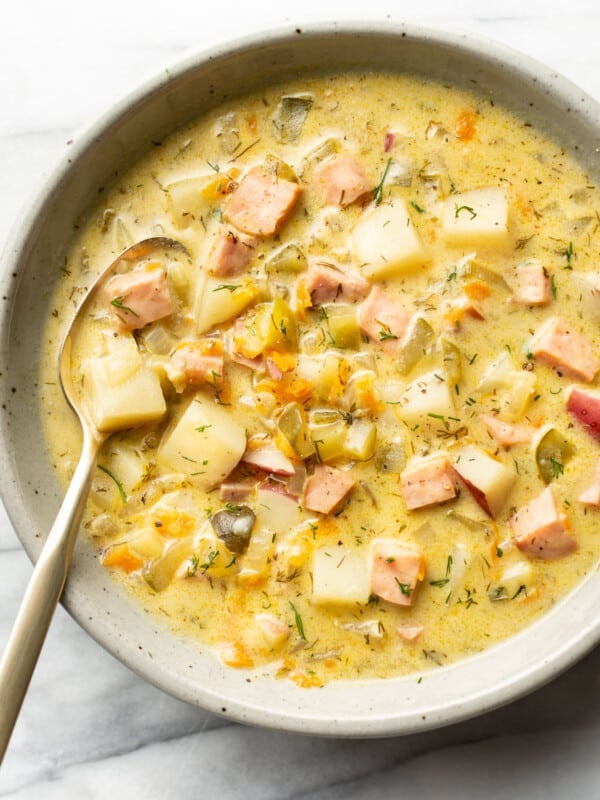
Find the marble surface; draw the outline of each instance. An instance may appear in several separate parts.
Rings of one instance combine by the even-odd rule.
[[[181,703],[144,682],[105,652],[59,607],[0,774],[0,797],[24,800],[52,800],[60,798],[212,798],[255,800],[382,800],[419,794],[423,797],[553,800],[570,796],[597,797],[600,784],[600,650],[595,651],[560,678],[526,698],[480,718],[438,731],[388,740],[325,740],[243,727]],[[302,5],[264,0],[208,6],[200,0],[182,0],[172,5],[125,0],[89,4],[68,0],[0,0],[0,245],[19,220],[19,212],[76,129],[141,80],[180,58],[187,49],[270,25],[316,19],[361,18],[366,5],[356,0],[303,0]],[[477,0],[423,0],[413,5],[371,0],[367,7],[371,18],[397,17],[436,27],[482,34],[522,50],[557,69],[600,99],[600,7],[596,0],[507,0],[492,4]],[[4,513],[0,509],[0,648],[5,642],[31,568]]]

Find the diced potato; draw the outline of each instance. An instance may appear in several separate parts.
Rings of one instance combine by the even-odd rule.
[[[187,474],[191,483],[202,490],[210,490],[226,477],[239,462],[246,448],[246,432],[226,408],[215,403],[213,399],[200,392],[194,398],[174,428],[163,438],[158,451],[158,458],[171,470]]]
[[[368,277],[374,279],[381,279],[401,274],[427,263],[428,253],[412,223],[406,203],[397,198],[391,205],[383,204],[364,214],[354,229],[352,239],[355,258],[363,273]]]
[[[87,358],[82,365],[84,395],[94,421],[99,430],[108,432],[140,425],[159,420],[166,412],[166,405],[158,377],[149,367],[145,366],[132,338],[133,350],[126,346],[103,356]]]
[[[257,290],[252,283],[238,279],[226,280],[205,275],[198,280],[198,291],[195,308],[196,330],[198,334],[202,334],[214,326],[238,316],[244,309],[257,299]]]
[[[490,187],[449,195],[444,204],[442,218],[442,229],[445,240],[450,244],[459,246],[463,245],[471,247],[497,247],[508,243],[508,206],[506,192],[503,188]]]
[[[516,480],[517,475],[514,469],[497,460],[481,448],[473,445],[468,445],[455,452],[453,460],[454,468],[471,492],[476,501],[492,518],[496,517],[503,507]]]
[[[519,559],[506,565],[495,583],[490,586],[489,593],[490,600],[507,600],[514,599],[522,594],[525,597],[532,584],[533,576],[533,570],[530,562],[523,559]]]
[[[297,335],[295,318],[291,309],[285,300],[279,296],[271,303],[267,303],[261,306],[256,321],[257,334],[264,342],[265,348],[286,348],[295,346],[297,342]]]
[[[155,529],[146,527],[139,530],[127,541],[132,550],[144,559],[154,559],[158,558],[162,555],[165,545],[165,541]]]
[[[374,423],[366,419],[361,418],[354,420],[348,429],[344,446],[345,454],[350,458],[360,461],[367,461],[373,456],[375,448],[377,430]]]
[[[446,424],[447,417],[455,416],[454,400],[444,372],[440,370],[422,375],[409,384],[400,398],[400,406],[396,406],[402,418],[410,425],[418,424],[439,427]]]
[[[536,378],[534,373],[516,368],[513,361],[508,352],[503,352],[485,371],[477,387],[478,391],[485,393],[494,393],[494,401],[499,407],[504,416],[516,421],[522,417],[525,412],[535,393]]]
[[[503,351],[489,366],[484,372],[477,387],[479,391],[487,393],[498,389],[502,389],[509,385],[512,376],[516,370],[508,351]]]
[[[316,550],[313,555],[312,571],[313,585],[312,602],[319,604],[329,603],[336,604],[364,604],[368,601],[370,593],[370,579],[367,559],[349,550],[338,547],[324,547]]]
[[[243,584],[251,584],[262,579],[267,574],[269,567],[269,562],[275,547],[276,535],[273,531],[266,528],[255,528],[252,534],[248,548],[242,559],[241,569],[238,575],[238,581]]]
[[[148,464],[139,452],[128,446],[126,442],[121,443],[112,441],[111,443],[108,461],[110,470],[120,481],[126,494],[130,494],[142,481],[148,470]]]
[[[257,493],[256,512],[256,527],[286,534],[301,524],[307,519],[307,515],[300,505],[298,499],[283,491],[277,491],[265,488],[260,488]]]
[[[259,613],[253,617],[267,645],[272,648],[279,648],[289,636],[289,627],[281,620],[273,614],[265,613]]]
[[[207,183],[215,177],[206,175],[186,178],[169,183],[164,187],[168,210],[171,216],[174,225],[179,228],[185,228],[195,221],[199,221],[200,217],[209,213],[211,205],[210,200],[204,196],[203,192]]]

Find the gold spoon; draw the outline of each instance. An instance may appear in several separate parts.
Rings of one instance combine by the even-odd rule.
[[[99,431],[85,404],[75,390],[72,378],[71,352],[72,338],[89,300],[101,283],[122,261],[134,262],[158,250],[176,249],[189,256],[185,247],[177,240],[165,237],[154,237],[140,241],[121,252],[90,286],[69,325],[59,351],[59,377],[62,390],[69,404],[79,418],[83,433],[83,444],[79,461],[57,516],[45,542],[28,585],[0,663],[0,764],[4,755],[56,607],[65,584],[74,544],[90,489],[94,468],[100,448],[113,431]]]

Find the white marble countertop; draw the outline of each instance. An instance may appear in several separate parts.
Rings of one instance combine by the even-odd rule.
[[[181,703],[149,685],[105,652],[59,607],[0,774],[0,797],[30,800],[77,798],[192,798],[208,796],[222,800],[337,800],[377,800],[416,795],[423,797],[553,800],[570,796],[597,797],[600,784],[600,649],[593,653],[556,681],[508,707],[444,730],[388,740],[327,740],[246,728]],[[492,5],[481,0],[423,0],[413,5],[371,0],[367,6],[357,0],[303,0],[302,5],[261,0],[208,5],[200,0],[182,0],[172,5],[125,0],[88,4],[71,0],[0,0],[0,247],[12,226],[19,224],[19,211],[77,128],[141,80],[177,60],[186,49],[269,25],[323,19],[399,16],[416,23],[485,35],[521,50],[558,70],[600,99],[600,7],[596,0],[506,0]],[[4,643],[32,569],[4,513],[0,509],[0,648]]]

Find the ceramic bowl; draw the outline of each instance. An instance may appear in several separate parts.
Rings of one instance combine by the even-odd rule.
[[[399,24],[344,24],[284,29],[253,36],[199,53],[145,84],[75,138],[63,160],[38,195],[6,249],[3,260],[0,318],[1,423],[0,482],[6,508],[27,553],[35,561],[63,496],[44,447],[37,382],[40,344],[53,286],[57,280],[74,223],[96,201],[98,189],[161,137],[227,98],[309,71],[363,67],[419,73],[448,83],[476,86],[554,136],[599,180],[600,106],[569,82],[532,60],[487,41],[423,30]],[[85,536],[80,536],[62,602],[79,623],[108,650],[149,681],[180,698],[242,722],[307,733],[342,736],[375,736],[407,733],[452,723],[508,702],[553,678],[600,641],[600,572],[590,576],[551,611],[521,633],[480,654],[423,675],[396,679],[332,683],[319,690],[300,689],[290,682],[227,668],[196,642],[175,637],[159,619],[151,617],[122,592],[98,562]]]

